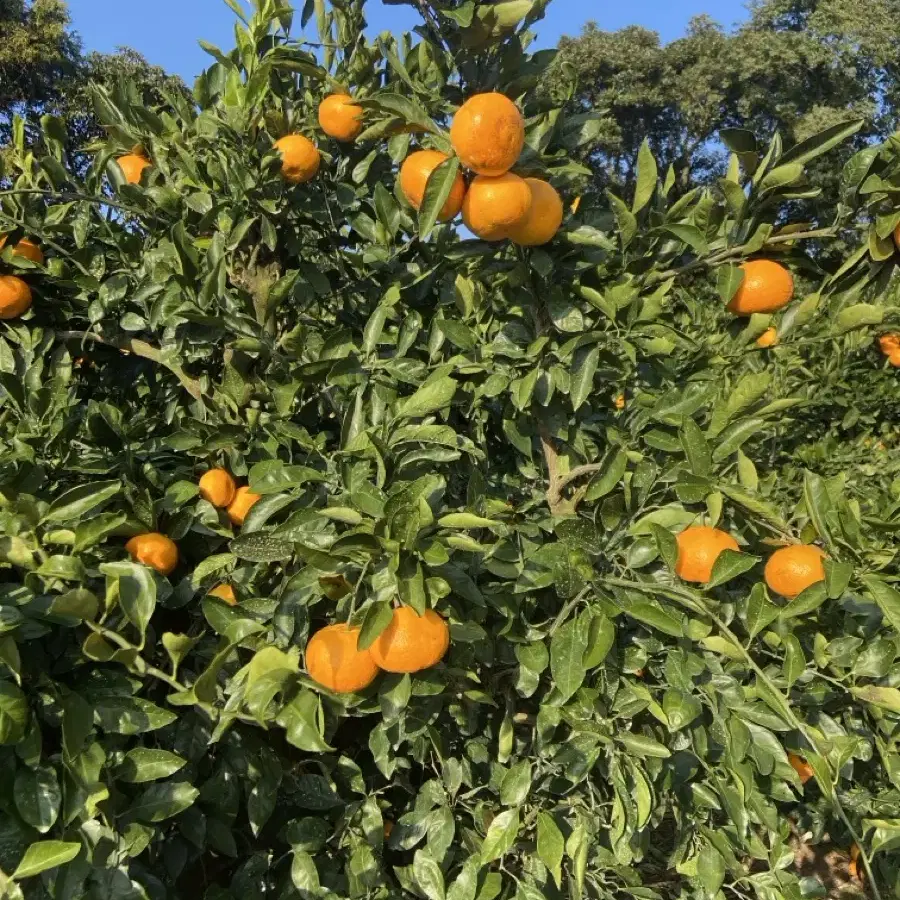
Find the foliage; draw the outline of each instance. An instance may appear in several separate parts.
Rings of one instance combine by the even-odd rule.
[[[435,170],[418,216],[399,201],[397,167],[415,145],[447,151],[451,113],[474,91],[496,88],[520,103],[529,127],[519,172],[550,177],[570,203],[587,170],[574,159],[597,132],[593,113],[566,115],[538,91],[554,53],[528,53],[529,29],[543,9],[529,2],[424,4],[418,36],[365,38],[362,1],[308,2],[298,18],[317,22],[315,47],[290,37],[292,10],[275,0],[259,0],[233,51],[207,48],[214,59],[188,102],[174,91],[154,110],[130,81],[92,91],[107,138],[86,171],[67,165],[62,123],[47,116],[38,154],[16,125],[10,189],[0,192],[4,271],[17,271],[36,291],[33,309],[0,337],[0,812],[0,891],[16,898],[496,898],[801,898],[824,890],[793,871],[795,835],[858,847],[868,890],[885,899],[900,889],[900,591],[896,370],[886,370],[872,337],[900,327],[893,285],[897,142],[860,152],[846,168],[834,226],[787,223],[793,204],[810,193],[806,171],[858,134],[859,121],[845,122],[792,148],[733,131],[726,177],[685,192],[642,144],[632,192],[582,204],[552,244],[531,250],[464,239],[454,224],[435,224],[454,165]],[[310,635],[325,624],[350,621],[372,642],[397,602],[449,618],[452,647],[440,666],[410,676],[383,674],[360,696],[330,694],[309,679],[302,656]],[[754,254],[776,257],[793,269],[803,289],[783,313],[735,321],[724,309],[740,282],[738,263]],[[788,603],[766,591],[761,560],[794,539],[827,549],[826,579]],[[674,576],[675,531],[700,520],[731,532],[742,550],[721,555],[707,587],[686,586]],[[198,495],[198,478],[220,464],[262,496],[239,529]],[[327,142],[315,128],[317,103],[334,89],[349,89],[366,111],[365,129],[354,146]],[[286,185],[273,142],[292,130],[316,137],[324,162],[314,182]],[[864,206],[874,232],[840,269],[823,272],[806,242],[824,242]],[[177,541],[182,564],[167,579],[127,559],[126,538],[158,529]],[[154,163],[140,186],[125,185],[113,158],[139,144]],[[49,258],[45,269],[11,254],[23,233],[40,241]],[[860,449],[876,435],[890,445],[885,466]],[[807,758],[816,775],[804,788],[787,752]],[[238,606],[207,595],[222,581],[236,586]],[[774,323],[780,344],[763,351],[753,341]]]

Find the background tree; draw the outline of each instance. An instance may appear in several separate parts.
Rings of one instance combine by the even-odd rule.
[[[900,52],[900,7],[895,0],[873,0],[864,4],[848,0],[757,0],[748,21],[729,34],[708,16],[693,18],[684,37],[664,45],[656,32],[635,26],[607,33],[591,22],[577,39],[563,38],[549,85],[555,96],[569,95],[571,108],[603,111],[604,122],[583,154],[596,175],[596,188],[627,183],[633,178],[639,148],[645,137],[663,166],[674,165],[682,191],[697,180],[707,180],[723,172],[728,152],[717,137],[724,128],[746,128],[765,136],[778,130],[789,144],[851,117],[861,117],[865,124],[855,139],[841,149],[843,160],[874,139],[885,138],[894,129],[900,98],[896,61]],[[805,209],[815,218],[836,205],[839,167],[831,162],[810,172],[812,183],[823,190],[821,199]]]

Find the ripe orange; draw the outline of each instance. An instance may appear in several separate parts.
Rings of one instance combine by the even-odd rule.
[[[237,605],[237,598],[233,586],[223,583],[210,590],[208,595],[221,599],[226,603],[231,606]]]
[[[790,764],[795,770],[799,776],[801,783],[805,785],[814,775],[814,771],[807,761],[801,757],[793,753],[788,753],[788,759]]]
[[[215,468],[206,472],[199,480],[199,490],[202,497],[214,506],[221,508],[228,507],[234,499],[236,491],[235,481],[228,471],[220,468]]]
[[[353,141],[363,129],[363,108],[354,103],[352,97],[346,94],[332,94],[324,99],[320,104],[318,111],[318,120],[321,127],[326,134],[336,140],[344,142]]]
[[[852,879],[860,881],[862,880],[862,874],[859,867],[859,863],[860,849],[857,843],[854,842],[851,846],[849,853],[850,859],[848,865],[848,872]]]
[[[126,544],[126,549],[135,561],[155,569],[159,574],[166,575],[171,573],[178,564],[179,556],[176,544],[168,536],[158,533],[145,533],[131,538]]]
[[[469,230],[484,240],[491,241],[501,240],[507,237],[511,229],[518,224],[528,215],[532,201],[531,191],[524,179],[510,173],[494,177],[476,176],[466,193],[462,208],[464,221]]]
[[[778,337],[776,327],[768,327],[757,339],[755,343],[759,347],[765,349],[775,346],[778,342]]]
[[[686,581],[705,583],[710,580],[716,559],[725,549],[737,551],[739,546],[736,540],[729,534],[719,529],[706,526],[692,526],[677,534],[678,555],[676,565],[676,573]]]
[[[769,558],[765,566],[764,575],[766,583],[772,591],[792,600],[813,584],[824,580],[825,574],[822,560],[825,556],[825,552],[815,545],[792,545],[775,551]]]
[[[743,282],[728,305],[727,309],[738,316],[748,316],[754,313],[769,313],[777,311],[789,303],[793,295],[793,277],[789,270],[777,262],[761,259],[744,263],[741,267],[744,273]]]
[[[150,161],[145,157],[134,153],[131,153],[117,158],[117,162],[123,173],[128,184],[140,184],[144,170],[152,165]]]
[[[410,154],[402,164],[399,177],[401,190],[409,203],[417,210],[421,207],[428,179],[433,171],[450,157],[440,152],[433,150],[421,150]],[[449,195],[438,216],[439,221],[448,221],[456,216],[461,209],[466,192],[465,182],[461,174],[457,173]]]
[[[7,320],[15,318],[21,315],[29,309],[32,303],[32,293],[27,283],[17,276],[9,275],[0,275],[0,320]]]
[[[548,182],[533,178],[525,178],[525,182],[530,188],[532,200],[529,212],[524,219],[511,228],[508,236],[513,242],[522,246],[538,246],[548,243],[560,228],[564,213],[562,201],[558,193]]]
[[[475,95],[466,101],[455,114],[451,126],[450,137],[453,148],[463,165],[479,175],[498,176],[505,174],[516,163],[524,145],[525,134],[523,116],[514,102],[500,93],[493,92]]]
[[[291,134],[279,139],[274,146],[282,155],[282,176],[289,182],[294,184],[305,183],[312,179],[318,171],[321,159],[318,149],[308,138],[299,134]]]
[[[900,349],[900,333],[887,333],[879,336],[878,341],[881,351],[884,355],[889,356],[896,351]]]
[[[360,691],[368,686],[375,678],[379,671],[369,650],[358,650],[359,628],[341,624],[334,624],[321,629],[313,635],[306,647],[306,665],[309,676],[319,684],[333,691],[344,693]]]
[[[614,400],[614,405],[616,409],[621,411],[625,408],[626,404],[626,398],[624,393],[623,393],[616,396]]]
[[[421,617],[410,607],[403,606],[394,610],[392,621],[373,643],[370,649],[373,660],[382,670],[398,673],[411,673],[426,669],[438,663],[444,656],[449,646],[449,627],[442,617],[429,608]]]
[[[236,489],[232,500],[227,509],[227,513],[233,524],[242,525],[252,506],[260,500],[261,496],[250,491],[249,486],[243,486]]]
[[[13,255],[25,258],[39,265],[43,264],[45,260],[44,255],[39,246],[27,238],[22,238],[16,245],[13,250]],[[0,238],[0,251],[5,247],[7,239],[5,235]]]

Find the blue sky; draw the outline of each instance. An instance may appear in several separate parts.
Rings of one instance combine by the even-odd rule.
[[[200,38],[224,48],[233,46],[232,27],[235,17],[222,0],[153,0],[142,5],[132,5],[133,13],[119,0],[68,0],[74,23],[87,50],[110,51],[121,45],[130,46],[141,52],[149,61],[183,77],[188,83],[212,61],[196,44]],[[602,0],[552,0],[545,18],[537,27],[539,46],[554,46],[561,35],[577,35],[586,21],[593,19],[603,29],[614,30],[630,24],[639,24],[657,31],[667,41],[680,36],[692,15],[708,13],[728,27],[746,17],[745,0],[633,0],[614,2]],[[407,6],[384,5],[378,0],[368,0],[367,15],[372,32],[408,30],[419,21],[417,14]],[[295,6],[302,9],[302,0],[295,0]]]

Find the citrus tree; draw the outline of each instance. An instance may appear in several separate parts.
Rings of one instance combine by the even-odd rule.
[[[643,146],[630,195],[579,205],[585,170],[571,159],[599,126],[592,113],[566,118],[537,90],[554,53],[527,49],[542,2],[423,3],[416,35],[365,37],[363,2],[309,0],[298,19],[317,23],[315,42],[292,37],[293,10],[275,0],[257,0],[252,16],[228,0],[237,17],[235,49],[206,48],[215,60],[193,89],[150,110],[132,83],[94,92],[107,137],[84,176],[67,169],[63,130],[48,116],[40,145],[27,145],[20,125],[1,197],[0,480],[0,887],[7,898],[382,898],[795,898],[826,895],[835,873],[797,868],[798,846],[839,848],[849,889],[889,898],[900,888],[900,597],[895,547],[900,513],[895,442],[880,465],[863,441],[896,439],[896,371],[889,361],[900,318],[892,291],[896,147],[867,148],[846,167],[844,198],[831,223],[794,222],[795,202],[810,195],[803,168],[855,134],[859,123],[841,123],[793,148],[730,131],[728,177],[674,197],[674,179]],[[822,270],[820,248],[854,216],[871,219],[873,237],[837,270]]]

